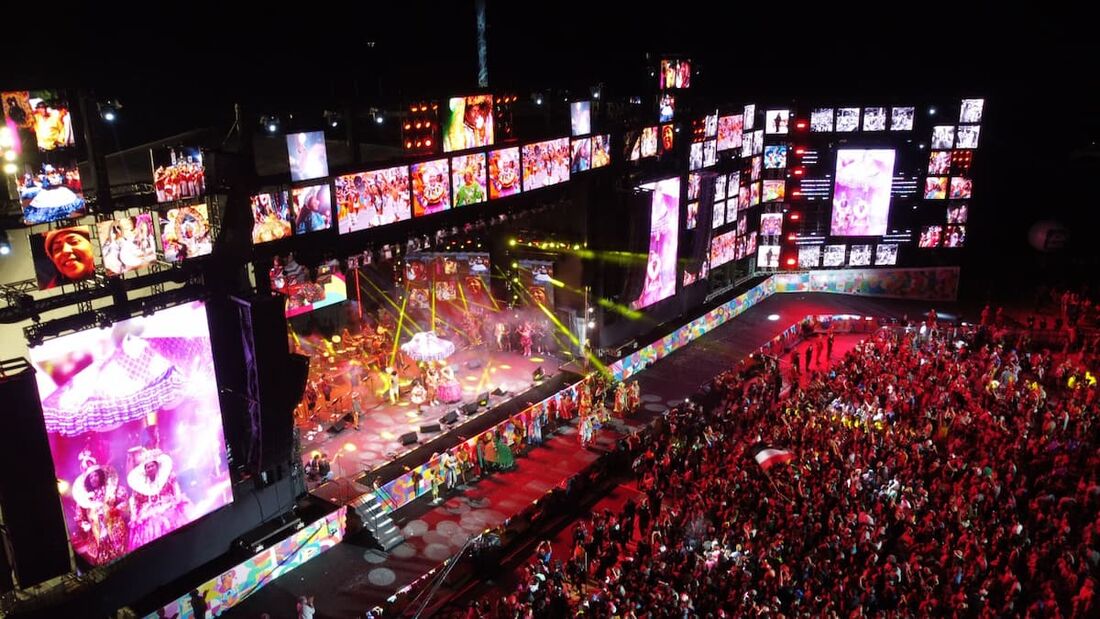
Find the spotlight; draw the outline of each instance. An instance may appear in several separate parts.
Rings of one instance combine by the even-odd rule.
[[[17,174],[18,170],[18,166],[14,163],[9,162],[4,164],[3,170],[5,174],[9,175],[13,175]]]
[[[109,99],[102,103],[97,103],[98,110],[103,120],[112,124],[118,117],[118,111],[123,107],[117,100]]]
[[[587,325],[589,329],[595,329],[596,327],[596,322],[593,320],[589,320],[591,321],[588,321]]]
[[[281,123],[280,118],[276,115],[269,115],[271,114],[261,116],[260,123],[262,128],[272,135],[279,131]]]
[[[8,150],[4,152],[4,160],[7,162],[13,162],[16,160],[17,156],[14,150]]]
[[[928,111],[928,114],[931,115],[935,115],[936,113],[936,108],[934,107],[930,107]]]
[[[9,236],[7,230],[0,229],[0,256],[5,256],[11,253],[11,245]]]
[[[375,116],[375,122],[380,125],[383,124],[384,120],[384,116],[381,114],[379,114]]]
[[[4,126],[0,128],[0,148],[12,148],[14,145],[14,139],[12,131],[9,127]]]
[[[332,128],[338,128],[342,120],[342,114],[336,111],[326,110],[323,115],[326,124]]]
[[[781,317],[777,314],[771,314],[766,318],[770,321],[778,321]]]

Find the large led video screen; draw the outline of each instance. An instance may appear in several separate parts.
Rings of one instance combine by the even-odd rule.
[[[115,276],[147,267],[157,259],[154,226],[151,213],[142,213],[132,217],[122,216],[112,220],[101,221],[96,224],[100,244],[102,264],[108,276]]]
[[[486,158],[484,153],[471,154],[453,157],[451,161],[452,187],[454,199],[454,207],[458,207],[485,202],[487,198],[487,181]]]
[[[443,152],[449,152],[481,147],[490,146],[494,143],[493,96],[485,94],[463,97],[450,98],[446,116],[443,121]]]
[[[980,131],[980,125],[961,125],[956,128],[956,140],[955,147],[961,149],[974,149],[978,147],[978,143]]]
[[[861,236],[882,235],[886,233],[890,207],[890,196],[896,152],[891,149],[839,149],[837,155],[831,226],[831,234],[835,236]]]
[[[821,255],[821,246],[817,245],[801,246],[798,249],[798,268],[803,269],[816,268],[820,265]]]
[[[183,146],[181,147],[166,147],[150,149],[154,187],[158,203],[162,203],[205,196],[205,171],[202,154],[200,148]]]
[[[915,107],[893,107],[891,110],[891,118],[890,127],[891,131],[912,131],[915,114]]]
[[[519,147],[511,147],[488,152],[489,170],[489,193],[490,199],[495,199],[521,193],[521,180],[520,151]]]
[[[863,115],[863,131],[884,131],[886,128],[886,110],[882,107],[870,107],[864,108]]]
[[[642,158],[653,157],[658,154],[658,127],[644,127],[641,132],[640,143],[640,155]]]
[[[291,178],[292,182],[304,181],[327,177],[329,173],[327,158],[327,149],[323,130],[290,134],[286,135],[286,140]]]
[[[760,268],[778,268],[779,264],[780,246],[776,245],[760,245],[757,257],[757,266]]]
[[[662,93],[659,98],[659,122],[669,122],[673,120],[675,112],[675,96],[671,93]]]
[[[561,138],[522,146],[523,180],[523,191],[528,191],[564,182],[569,180],[570,156],[569,138]],[[654,149],[656,148],[656,132],[654,131]]]
[[[836,116],[835,128],[837,132],[852,132],[859,129],[860,108],[856,107],[850,108],[838,108]]]
[[[846,245],[840,244],[838,245],[826,245],[824,248],[822,265],[825,267],[830,267],[843,266],[846,254]]]
[[[591,133],[591,101],[579,101],[570,103],[571,125],[571,135],[575,137],[585,135]]]
[[[856,245],[852,245],[849,254],[849,266],[869,266],[871,261],[872,246],[869,244],[860,244]]]
[[[984,99],[962,99],[960,107],[960,113],[959,122],[966,123],[981,123],[984,105]]]
[[[790,110],[767,110],[765,114],[765,122],[764,129],[767,134],[786,134],[790,131],[788,127],[790,114]]]
[[[649,253],[646,268],[645,282],[640,296],[632,305],[634,309],[644,308],[675,294],[677,269],[676,264],[679,228],[680,177],[674,177],[654,183],[651,204],[650,233]]]
[[[112,326],[74,333],[30,348],[30,358],[36,369],[43,414],[72,548],[79,557],[95,567],[111,563],[233,501],[206,310],[202,301],[194,302],[116,323]]]
[[[30,235],[29,242],[39,291],[92,278],[95,273],[95,256],[90,226],[73,226]]]
[[[574,139],[571,142],[571,174],[575,174],[589,170],[591,167],[591,138],[585,137],[586,138]]]
[[[206,204],[195,205],[170,209],[164,214],[159,216],[161,228],[161,245],[165,260],[171,262],[207,255],[212,252],[212,238],[207,206]]]
[[[54,152],[43,155],[54,162],[37,165],[25,161],[22,166],[22,173],[15,176],[16,184],[25,223],[31,225],[84,216],[86,209],[86,201],[83,195],[81,178],[75,155],[67,157],[63,154]]]
[[[253,217],[252,238],[253,244],[259,244],[290,237],[294,230],[294,217],[290,205],[288,192],[286,190],[261,193],[250,197],[251,209]]]
[[[0,94],[4,116],[5,125],[13,130],[14,150],[23,156],[23,161],[28,161],[33,151],[48,152],[75,146],[75,132],[67,98],[63,91],[47,90],[33,91],[6,91]]]
[[[875,260],[874,262],[875,266],[891,266],[896,265],[897,261],[898,248],[898,244],[878,244],[876,247]]]
[[[666,59],[660,61],[659,87],[661,90],[668,89],[685,89],[690,87],[691,81],[691,64],[689,60]]]
[[[718,121],[717,149],[722,151],[741,147],[743,138],[743,116],[739,114],[720,117]]]
[[[412,215],[412,207],[409,178],[409,170],[407,166],[398,166],[385,169],[341,176],[334,178],[339,233],[344,234],[360,230],[377,227],[411,219]]]
[[[331,192],[328,183],[317,185],[295,188],[291,189],[291,201],[292,209],[295,215],[295,234],[302,234],[330,229],[332,222],[332,215]]]
[[[710,254],[710,268],[713,269],[736,259],[736,234],[733,230],[713,237],[711,241]]]
[[[832,132],[834,125],[834,112],[833,108],[814,108],[811,112],[810,128],[811,132]]]
[[[417,163],[410,165],[410,177],[412,189],[412,203],[414,218],[444,211],[451,207],[451,200],[449,168],[447,159],[436,160]]]

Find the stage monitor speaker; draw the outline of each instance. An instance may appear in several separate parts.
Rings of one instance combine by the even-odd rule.
[[[501,387],[498,386],[494,391],[493,389],[492,395],[497,396],[503,396],[508,395],[509,392]]]
[[[470,361],[466,363],[466,368],[471,370],[475,369],[479,369],[482,365],[480,361],[476,359]]]
[[[477,404],[480,406],[488,406],[490,399],[490,392],[484,392],[478,396]]]
[[[3,525],[0,529],[3,544],[0,553],[5,554],[14,572],[16,586],[28,588],[72,571],[65,522],[58,493],[58,479],[52,459],[33,368],[23,359],[0,361],[0,401],[4,402],[4,431],[0,433],[0,505]]]
[[[533,373],[532,376],[534,382],[538,382],[544,380],[545,376],[544,371],[540,365]]]
[[[469,416],[474,414],[478,411],[479,405],[477,402],[469,402],[471,403],[464,404],[461,408],[461,412],[466,415]]]
[[[437,433],[441,431],[441,426],[437,422],[432,424],[427,424],[419,426],[419,432],[422,434]]]
[[[399,437],[399,440],[402,445],[411,445],[417,443],[417,432],[409,432],[404,434]]]
[[[440,423],[445,424],[453,424],[457,422],[458,416],[458,412],[455,410],[449,412],[440,419]]]

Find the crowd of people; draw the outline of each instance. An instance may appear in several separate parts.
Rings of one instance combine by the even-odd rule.
[[[639,499],[577,523],[566,556],[556,557],[550,543],[541,544],[513,590],[471,603],[468,616],[524,617],[583,616],[602,617],[854,616],[858,615],[1088,617],[1100,612],[1094,598],[1100,560],[1100,460],[1095,383],[1079,356],[1028,348],[1026,332],[947,326],[928,320],[921,327],[882,328],[832,365],[809,370],[808,380],[785,388],[773,361],[762,372],[729,371],[715,379],[712,392],[666,414],[633,446]],[[790,454],[790,462],[765,469],[759,456],[764,447]]]

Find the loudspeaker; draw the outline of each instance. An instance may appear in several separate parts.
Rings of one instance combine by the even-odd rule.
[[[458,415],[457,411],[450,411],[440,419],[440,423],[445,424],[452,424],[457,422]]]
[[[479,369],[482,365],[480,361],[475,359],[467,362],[466,367],[468,369]]]
[[[477,404],[480,406],[488,406],[490,399],[490,392],[484,392],[478,396]]]
[[[437,422],[432,424],[427,424],[419,426],[419,431],[421,434],[436,433],[441,432],[441,426]]]
[[[533,381],[536,382],[542,381],[545,377],[545,373],[540,365],[533,373],[532,376]]]
[[[492,393],[492,395],[499,396],[504,396],[508,394],[509,392],[498,386]]]
[[[479,405],[477,402],[471,402],[463,405],[460,409],[462,413],[468,416],[475,414],[478,411]]]
[[[71,571],[66,526],[57,489],[58,478],[55,472],[33,369],[23,358],[0,362],[0,401],[4,402],[4,431],[0,433],[0,505],[2,516],[0,554],[5,554],[14,571],[16,583],[20,588],[28,588]]]
[[[409,432],[404,434],[399,437],[399,440],[402,445],[409,445],[417,443],[417,432]]]

